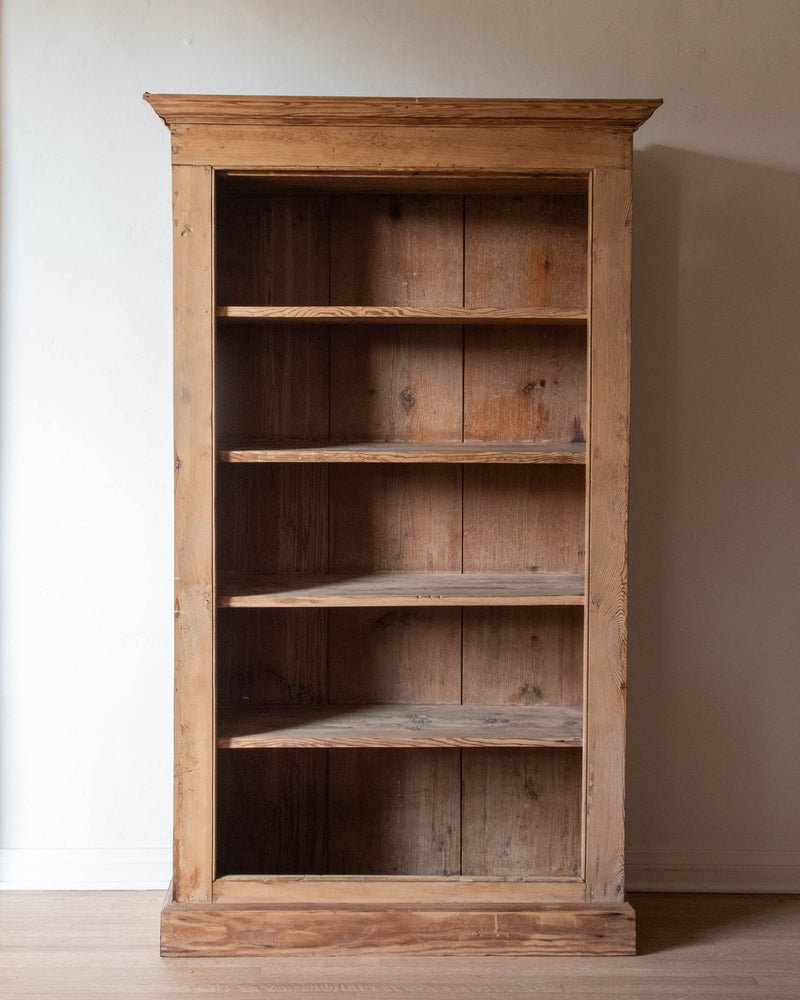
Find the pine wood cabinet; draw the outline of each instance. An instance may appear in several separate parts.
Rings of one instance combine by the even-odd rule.
[[[215,955],[391,951],[426,953],[631,953],[635,948],[634,915],[623,896],[623,833],[631,136],[659,101],[521,101],[145,96],[171,129],[174,203],[176,516],[175,876],[162,916],[163,953]]]

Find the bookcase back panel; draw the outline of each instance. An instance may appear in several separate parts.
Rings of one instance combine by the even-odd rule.
[[[330,418],[330,436],[332,441],[460,441],[462,437],[462,331],[457,326],[364,326],[331,329]]]
[[[330,206],[328,197],[316,195],[295,196],[274,194],[226,193],[218,191],[216,211],[216,297],[219,304],[264,305],[312,305],[327,304],[329,300]]]
[[[472,607],[463,609],[463,683],[462,700],[464,704],[581,705],[583,681],[583,613],[580,607]]]
[[[586,195],[568,194],[540,194],[536,195],[470,195],[465,198],[464,256],[465,306],[472,308],[491,306],[508,308],[538,306],[585,308],[587,300],[588,236],[588,203]]]
[[[463,545],[463,572],[559,572],[582,573],[584,569],[585,469],[581,466],[464,466]]]
[[[329,689],[331,703],[380,703],[459,704],[461,696],[461,609],[457,608],[374,608],[330,609],[329,614]]]
[[[219,573],[261,574],[297,572],[324,573],[328,571],[328,473],[326,467],[315,465],[223,465],[219,467],[217,477],[217,563]]]
[[[310,608],[296,609],[219,609],[217,618],[216,649],[217,702],[219,706],[304,705],[325,703],[328,699],[328,623],[326,610]]]
[[[216,875],[256,873],[289,874],[299,873],[324,874],[327,866],[327,760],[324,752],[305,749],[255,749],[246,751],[217,751],[216,832]]]
[[[229,324],[220,324],[216,345],[216,379],[215,416],[218,440],[245,438],[275,441],[326,441],[329,429],[329,341],[326,330],[315,325],[269,326],[262,324]]]
[[[563,749],[492,749],[464,749],[462,753],[462,875],[524,878],[532,875],[573,876],[580,874],[582,760],[580,751]]]
[[[553,442],[581,442],[585,440],[586,414],[586,330],[581,327],[558,326],[554,327],[468,327],[465,332],[464,361],[464,441]]]
[[[331,197],[330,262],[330,303],[336,305],[458,306],[463,305],[463,199],[456,196],[400,195],[355,195]]]
[[[369,703],[580,705],[582,700],[583,615],[579,607],[521,607],[270,609],[219,609],[217,635],[217,700],[220,705],[237,706]]]
[[[447,465],[352,465],[332,466],[330,470],[331,520],[331,573],[359,573],[384,570],[455,571],[461,569],[461,467]]]
[[[458,749],[412,750],[390,749],[351,750],[329,750],[329,840],[328,869],[330,874],[398,874],[443,875],[458,874],[460,870],[460,758]]]

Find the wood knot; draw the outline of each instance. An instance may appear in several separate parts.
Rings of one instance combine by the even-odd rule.
[[[409,389],[404,389],[399,396],[400,401],[402,405],[407,411],[414,407],[416,400],[415,393]]]

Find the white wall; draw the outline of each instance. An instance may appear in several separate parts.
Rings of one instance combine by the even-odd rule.
[[[318,0],[60,0],[6,0],[3,20],[2,303],[3,546],[2,739],[0,746],[0,881],[25,886],[165,886],[168,880],[171,803],[171,318],[169,134],[141,99],[142,92],[665,98],[665,105],[637,136],[631,562],[629,810],[630,885],[640,887],[800,890],[800,798],[797,794],[800,690],[797,416],[800,194],[800,6],[785,0]]]

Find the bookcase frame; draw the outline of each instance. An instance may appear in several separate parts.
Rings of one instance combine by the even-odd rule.
[[[145,98],[170,128],[174,208],[176,637],[174,874],[162,917],[163,955],[399,953],[629,954],[635,951],[635,916],[624,898],[624,753],[626,666],[626,558],[632,133],[661,102],[237,97],[147,94]]]

